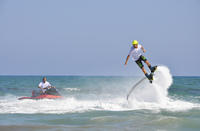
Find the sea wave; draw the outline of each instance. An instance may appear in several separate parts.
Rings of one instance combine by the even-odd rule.
[[[80,91],[82,89],[76,88],[64,88],[64,90],[69,91]]]
[[[37,113],[52,114],[57,114],[78,112],[97,111],[95,110],[106,111],[120,111],[141,110],[146,109],[158,112],[162,110],[166,110],[174,112],[175,111],[185,111],[190,110],[194,108],[196,109],[200,109],[200,104],[192,102],[176,99],[168,97],[168,91],[173,81],[172,76],[168,68],[164,66],[159,66],[155,74],[155,78],[153,84],[150,84],[148,80],[144,81],[139,87],[134,90],[130,96],[129,101],[126,100],[126,96],[129,89],[130,91],[130,83],[126,85],[124,83],[120,85],[120,88],[117,88],[117,84],[113,84],[103,83],[105,85],[98,85],[97,84],[98,88],[91,88],[94,89],[100,89],[96,92],[90,91],[82,91],[78,88],[63,88],[66,90],[71,92],[74,91],[79,91],[76,95],[71,94],[63,97],[62,99],[52,100],[48,99],[38,100],[20,100],[16,99],[20,96],[15,96],[11,95],[1,96],[0,103],[0,114],[12,113],[16,113],[33,114]],[[113,88],[107,88],[111,86]],[[102,82],[99,83],[102,84]]]

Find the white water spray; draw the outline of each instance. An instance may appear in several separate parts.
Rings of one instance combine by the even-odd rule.
[[[149,82],[147,79],[144,81],[132,92],[130,101],[146,102],[150,102],[161,103],[168,99],[167,94],[168,96],[168,89],[172,83],[172,77],[170,73],[168,68],[163,66],[159,66],[157,69],[157,70],[154,75],[154,79],[152,84],[150,83]]]
[[[168,90],[172,84],[173,82],[172,76],[168,68],[164,66],[159,66],[156,71],[154,75],[154,79],[152,84],[150,84],[148,80],[147,80],[140,84],[140,86],[133,91],[130,97],[129,102],[131,108],[136,109],[167,109],[175,111],[178,110],[185,110],[190,109],[197,106],[198,107],[200,106],[195,104],[178,100],[174,100],[169,98],[168,95]]]
[[[155,72],[153,84],[150,84],[148,80],[146,80],[131,93],[128,103],[126,99],[126,94],[131,85],[128,85],[129,82],[133,81],[132,79],[125,82],[119,81],[118,83],[114,82],[114,83],[110,82],[102,85],[102,82],[97,83],[101,90],[95,94],[94,92],[90,92],[84,93],[84,89],[80,88],[75,89],[67,88],[67,91],[82,95],[84,99],[73,96],[67,96],[63,99],[59,100],[50,100],[46,99],[44,100],[21,100],[23,101],[17,100],[17,96],[7,96],[0,99],[0,113],[23,113],[27,114],[44,113],[48,113],[46,114],[53,113],[63,113],[82,112],[96,110],[122,111],[133,110],[147,109],[155,111],[162,109],[173,111],[181,111],[191,109],[196,107],[199,108],[200,106],[199,104],[196,104],[179,100],[170,99],[168,96],[168,90],[172,83],[172,77],[168,68],[164,66],[159,66]]]

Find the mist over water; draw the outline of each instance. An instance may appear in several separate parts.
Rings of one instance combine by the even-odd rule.
[[[129,101],[126,100],[126,96],[128,92],[131,88],[140,78],[132,78],[110,77],[103,77],[91,78],[93,77],[86,78],[82,77],[77,79],[73,78],[66,83],[62,80],[61,85],[56,87],[64,97],[62,99],[52,100],[47,99],[39,100],[17,100],[18,96],[19,97],[23,94],[17,95],[11,91],[9,91],[13,94],[5,94],[1,96],[0,103],[0,114],[9,113],[15,113],[32,114],[36,113],[53,114],[72,113],[76,112],[105,111],[126,111],[148,109],[154,111],[158,111],[162,109],[172,111],[188,110],[196,107],[200,107],[198,103],[195,103],[169,98],[168,94],[168,90],[172,84],[173,80],[168,68],[164,66],[159,66],[154,76],[154,80],[151,85],[147,79],[139,85],[132,93],[130,96]],[[31,96],[31,89],[29,89],[30,93],[26,92],[23,95]],[[20,87],[18,89],[16,86],[16,93],[17,91],[21,92]],[[54,78],[50,78],[50,80]]]

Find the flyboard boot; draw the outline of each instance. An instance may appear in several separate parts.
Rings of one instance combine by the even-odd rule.
[[[156,71],[157,67],[158,66],[152,66],[154,67],[149,67],[151,71],[150,75],[149,76],[150,80],[149,78],[150,83],[152,83],[153,79],[154,72]]]
[[[152,66],[154,67],[150,67],[151,73],[154,73],[156,71],[157,67],[158,66]]]
[[[151,84],[153,80],[153,74],[148,74],[146,73],[145,75],[148,79],[150,82]]]

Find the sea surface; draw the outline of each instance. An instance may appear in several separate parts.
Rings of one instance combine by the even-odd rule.
[[[176,77],[172,77],[168,68],[161,66],[155,73],[154,83],[152,84],[145,80],[133,90],[128,100],[127,99],[127,95],[131,88],[143,77],[105,76],[47,76],[47,80],[54,86],[56,86],[57,89],[63,97],[62,99],[52,100],[48,99],[38,100],[19,100],[17,99],[23,96],[31,96],[32,90],[37,89],[38,84],[42,81],[42,76],[0,76],[0,131],[63,131],[67,130],[72,131],[135,131],[141,130],[142,131],[166,131],[170,130],[175,131],[200,131],[200,77],[186,77],[182,76]]]

